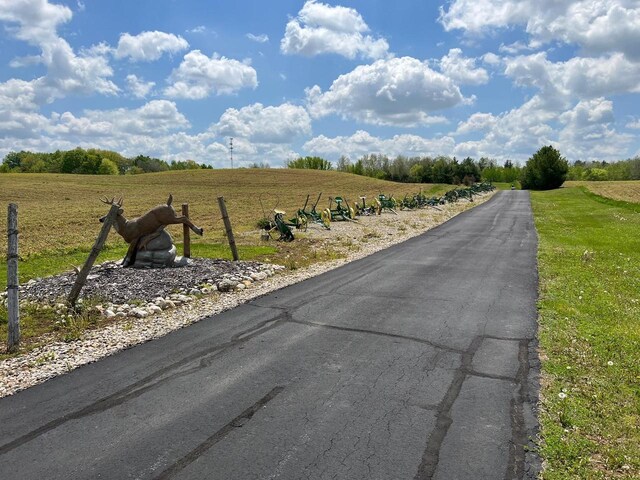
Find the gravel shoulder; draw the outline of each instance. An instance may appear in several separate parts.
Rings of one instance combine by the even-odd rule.
[[[121,282],[123,291],[109,290],[110,300],[99,307],[119,315],[106,327],[85,331],[80,339],[68,342],[53,340],[24,354],[0,361],[0,397],[8,396],[84,365],[138,344],[155,339],[205,318],[233,308],[250,300],[339,267],[347,263],[367,256],[430,230],[462,212],[489,200],[495,192],[476,196],[473,204],[464,200],[439,207],[412,211],[401,211],[396,215],[385,213],[381,216],[359,217],[359,222],[333,222],[329,232],[318,226],[311,226],[303,235],[322,240],[319,248],[331,248],[345,257],[295,270],[288,270],[283,267],[253,262],[218,262],[213,268],[211,262],[203,262],[204,267],[211,270],[193,269],[199,274],[185,275],[186,270],[171,272],[183,282],[188,279],[193,285],[180,284],[179,293],[154,292],[147,294],[147,305],[138,305],[138,309],[148,314],[132,315],[118,308],[130,299],[123,293],[136,281]],[[233,281],[234,286],[228,291],[216,288],[222,280]],[[170,308],[156,308],[160,298],[171,303]],[[46,279],[52,292],[58,287],[50,279]],[[138,299],[144,294],[132,288]],[[131,275],[145,275],[143,270]],[[111,270],[113,266],[107,265],[104,270]]]

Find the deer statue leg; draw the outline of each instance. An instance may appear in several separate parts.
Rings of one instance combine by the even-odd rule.
[[[203,229],[196,226],[190,221],[188,217],[184,216],[180,216],[175,218],[173,223],[179,223],[187,225],[190,229],[196,233],[201,236],[203,235]]]
[[[144,236],[140,239],[138,247],[138,250],[143,250],[145,249],[147,244],[152,240],[153,240],[159,236],[162,232],[164,230],[164,226],[161,226],[153,233]]]
[[[128,267],[134,264],[136,258],[136,254],[138,245],[140,238],[139,237],[129,242],[129,247],[125,256],[122,263],[122,267]]]

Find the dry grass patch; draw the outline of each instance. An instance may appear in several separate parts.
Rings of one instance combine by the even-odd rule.
[[[394,194],[397,198],[422,189],[427,194],[439,194],[453,187],[449,185],[402,184],[337,172],[284,169],[217,170],[178,171],[128,176],[108,176],[45,174],[0,174],[0,204],[19,203],[20,255],[25,259],[33,255],[57,251],[68,254],[69,250],[90,248],[99,230],[98,219],[109,210],[98,199],[103,196],[124,198],[125,217],[131,218],[141,215],[154,206],[166,202],[169,193],[173,194],[175,208],[179,211],[181,203],[189,203],[191,218],[195,224],[204,228],[205,238],[192,238],[194,242],[218,243],[224,240],[224,230],[216,200],[218,196],[224,196],[229,214],[241,242],[255,242],[255,235],[242,235],[256,230],[256,223],[262,216],[260,196],[267,214],[277,205],[292,215],[303,206],[307,194],[314,196],[323,191],[323,196],[318,207],[328,207],[328,196],[345,196],[351,204],[365,194],[370,200],[379,193]],[[176,240],[180,239],[183,226],[170,226],[169,230]],[[108,246],[123,245],[122,240],[116,234],[110,234]],[[0,231],[6,231],[6,213],[0,216]],[[6,251],[6,235],[0,237],[0,251]]]
[[[576,182],[566,182],[564,186],[584,186],[591,192],[598,195],[620,201],[635,203],[640,203],[640,181],[614,181],[592,182]]]

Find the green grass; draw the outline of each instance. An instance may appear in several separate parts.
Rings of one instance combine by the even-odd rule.
[[[596,194],[591,191],[585,186],[580,186],[579,189],[587,196],[593,200],[606,205],[617,207],[634,211],[636,213],[640,213],[640,203],[635,203],[626,201],[618,200],[604,196]]]
[[[577,188],[566,188],[547,192],[532,192],[532,200],[539,244],[540,297],[539,301],[540,341],[543,376],[541,420],[543,442],[541,452],[546,464],[544,479],[585,479],[640,478],[640,215],[636,205],[604,199]]]

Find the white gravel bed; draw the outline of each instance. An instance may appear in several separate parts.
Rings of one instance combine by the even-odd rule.
[[[208,296],[197,298],[190,296],[182,305],[141,318],[123,318],[105,327],[84,332],[80,339],[68,342],[53,340],[49,343],[23,354],[0,361],[0,397],[7,396],[127,348],[159,337],[209,316],[223,312],[255,298],[323,273],[411,238],[441,224],[456,215],[491,198],[493,193],[476,196],[473,204],[463,200],[457,203],[440,206],[438,210],[432,208],[413,211],[400,211],[397,216],[387,212],[380,216],[359,217],[359,224],[348,222],[333,222],[329,232],[318,226],[311,226],[304,235],[327,240],[322,244],[344,253],[345,258],[316,264],[292,271],[281,271],[263,280],[254,282],[230,292],[215,292]]]

